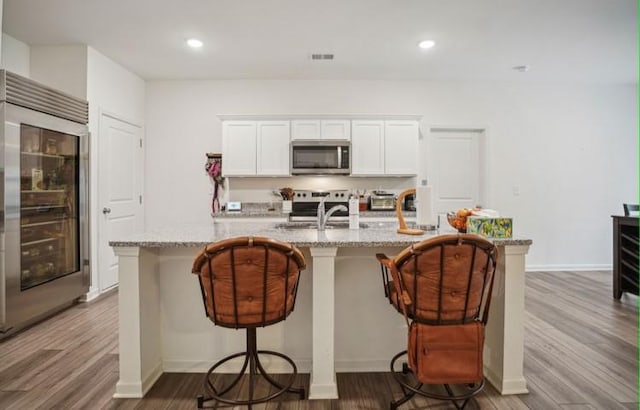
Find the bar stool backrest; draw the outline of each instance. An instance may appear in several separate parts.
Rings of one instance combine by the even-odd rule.
[[[194,262],[192,272],[198,275],[207,317],[217,325],[232,328],[243,328],[264,326],[284,320],[294,309],[300,273],[306,266],[304,257],[298,248],[290,244],[265,237],[239,237],[227,239],[207,245],[197,256]]]
[[[408,294],[411,300],[407,313],[414,321],[430,324],[461,324],[479,320],[486,324],[487,315],[483,313],[489,308],[486,303],[493,283],[497,257],[497,248],[489,241],[481,236],[469,234],[455,234],[451,235],[441,235],[415,244],[405,249],[393,260],[397,268],[402,287]]]

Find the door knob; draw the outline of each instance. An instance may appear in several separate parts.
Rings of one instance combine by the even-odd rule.
[[[111,209],[106,207],[104,207],[102,211],[105,215],[110,213],[111,211]]]

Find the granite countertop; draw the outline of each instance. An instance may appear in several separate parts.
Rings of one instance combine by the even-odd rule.
[[[260,222],[219,222],[208,226],[198,225],[182,225],[178,227],[169,227],[121,238],[115,238],[108,243],[113,247],[146,247],[151,248],[166,247],[198,247],[227,238],[241,236],[263,236],[291,243],[300,247],[405,247],[411,244],[441,234],[437,231],[427,231],[422,235],[405,235],[396,233],[397,223],[367,223],[368,227],[356,230],[342,229],[328,229],[324,231],[318,231],[314,229],[290,229],[278,228],[276,223]],[[530,245],[532,240],[524,238],[493,239],[497,245]],[[453,233],[449,231],[441,233]]]

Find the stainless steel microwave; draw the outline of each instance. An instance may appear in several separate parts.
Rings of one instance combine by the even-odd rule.
[[[300,140],[291,142],[290,155],[290,169],[292,175],[319,175],[323,174],[344,175],[349,175],[351,171],[351,157],[350,155],[351,145],[349,141],[326,140]]]

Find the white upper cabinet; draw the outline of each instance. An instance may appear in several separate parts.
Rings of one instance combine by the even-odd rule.
[[[256,176],[256,171],[257,129],[255,121],[223,121],[222,138],[222,149],[223,153],[222,166],[223,175],[228,176]]]
[[[419,128],[417,121],[405,120],[395,120],[391,121],[385,121],[385,128],[384,132],[385,138],[384,151],[385,175],[405,176],[412,176],[417,174],[418,150]]]
[[[348,119],[327,119],[326,115],[306,120],[299,117],[282,115],[274,116],[254,116],[240,115],[222,117],[223,176],[290,176],[290,141],[295,140],[351,140],[351,176],[417,176],[418,162],[419,123],[415,116],[396,116],[397,119],[386,119],[382,116],[365,116]]]
[[[291,140],[320,139],[350,140],[351,132],[351,120],[293,120],[291,123]]]
[[[352,159],[352,170],[351,175],[356,176],[379,175],[384,175],[385,171],[384,162],[384,132],[385,130],[384,121],[372,120],[352,120],[352,147],[351,151]]]
[[[383,121],[375,120],[352,120],[352,176],[413,176],[417,174],[417,165],[419,130],[418,121],[404,120]]]
[[[288,176],[290,172],[289,165],[290,125],[290,121],[257,121],[257,159],[256,170],[258,176]]]
[[[223,121],[223,138],[222,142],[223,156],[223,175],[228,176],[289,176],[289,155],[290,121],[273,121]]]
[[[351,120],[321,120],[321,139],[349,140],[351,139]]]
[[[320,139],[321,131],[320,124],[320,120],[292,120],[291,123],[291,140]]]

